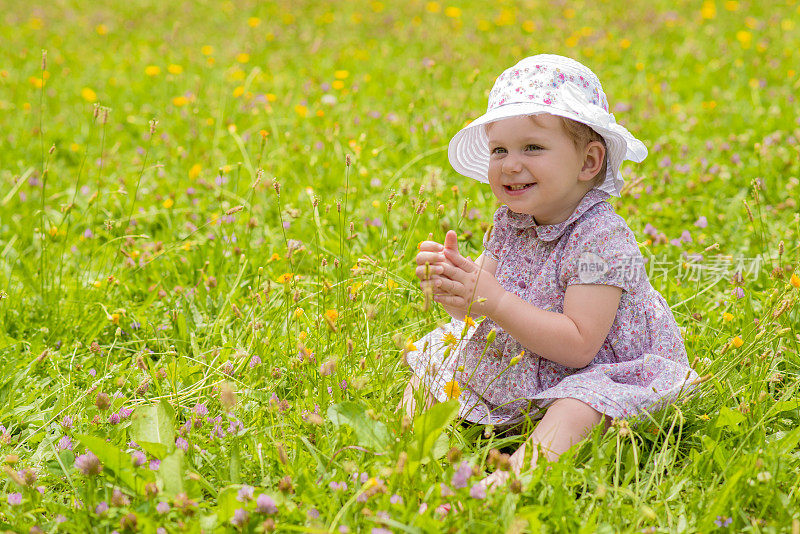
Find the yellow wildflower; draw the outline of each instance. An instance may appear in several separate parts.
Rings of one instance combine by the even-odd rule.
[[[335,78],[341,80],[345,79],[350,76],[349,75],[349,71],[345,70],[339,70],[335,71],[334,76]]]
[[[188,99],[184,96],[177,96],[172,99],[172,102],[174,106],[179,107],[186,106],[184,105],[188,104]]]
[[[432,1],[433,2],[428,2],[426,5],[426,10],[431,13],[439,13],[441,10],[441,6],[438,2]]]
[[[388,279],[386,285],[389,290],[390,290],[394,289],[398,287],[398,283],[392,279]]]
[[[304,313],[304,312],[303,308],[296,308],[294,312],[294,316],[297,318],[300,318]]]
[[[281,275],[277,278],[277,282],[282,284],[287,282],[292,279],[293,275],[293,273],[288,272],[290,273],[285,273]]]
[[[295,112],[301,117],[304,118],[308,115],[308,109],[306,106],[298,104],[294,108]]]
[[[458,343],[458,339],[455,335],[450,332],[448,332],[442,337],[442,341],[446,344],[452,346],[456,345]]]
[[[241,53],[236,56],[236,60],[240,63],[245,63],[249,62],[251,56],[247,53]]]
[[[198,163],[195,163],[189,170],[188,174],[189,178],[193,180],[197,179],[200,174],[202,170],[202,166]]]
[[[743,344],[743,340],[738,336],[736,336],[732,341],[733,346],[737,348],[741,347]]]
[[[261,21],[260,18],[256,17],[249,17],[247,21],[247,22],[249,26],[254,28],[260,25]]]
[[[716,15],[716,7],[715,2],[711,1],[705,1],[701,9],[701,14],[704,19],[713,19]]]
[[[330,309],[325,312],[325,316],[329,321],[334,322],[338,319],[339,313],[336,309]]]
[[[743,48],[750,48],[752,40],[752,35],[750,31],[741,30],[736,33],[736,38],[740,43]]]
[[[171,208],[174,204],[174,200],[173,199],[168,197],[168,198],[164,200],[163,205],[164,208],[167,209]]]
[[[269,259],[268,258],[267,263],[269,263],[273,261],[280,260],[281,258],[281,256],[279,254],[275,253],[273,253]]]
[[[102,24],[98,24],[95,29],[96,33],[100,35],[105,35],[108,33],[108,29],[106,25]]]
[[[168,72],[171,74],[177,75],[182,73],[184,68],[180,65],[174,64],[169,64],[167,68]]]
[[[161,71],[160,67],[159,67],[155,65],[148,65],[145,69],[145,74],[152,77],[157,76]]]
[[[409,338],[406,342],[404,348],[406,352],[410,352],[418,350],[417,349],[412,340],[412,338]]]
[[[451,399],[460,397],[462,391],[457,381],[453,380],[446,383],[444,388],[448,399]]]
[[[201,52],[202,54],[207,56],[211,55],[214,51],[213,47],[209,45],[205,45],[201,47]]]
[[[465,318],[464,322],[469,326],[472,327],[476,326],[476,324],[473,318],[467,315]]]
[[[461,9],[457,7],[453,6],[450,6],[446,8],[444,12],[447,17],[454,18],[459,18],[461,15]]]
[[[790,283],[793,287],[798,288],[800,288],[800,277],[793,273],[790,279]]]
[[[97,100],[97,96],[95,91],[88,87],[84,87],[81,91],[81,97],[88,102],[92,103]]]
[[[700,417],[699,418],[705,421],[708,421],[710,418],[711,417],[706,414],[702,414],[698,416]]]
[[[729,322],[733,320],[734,318],[734,316],[730,313],[727,312],[723,314],[723,319],[725,322]]]

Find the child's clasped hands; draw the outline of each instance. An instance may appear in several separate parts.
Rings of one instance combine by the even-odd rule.
[[[431,292],[435,301],[441,304],[450,315],[462,319],[466,316],[492,316],[506,292],[490,271],[483,268],[486,259],[482,256],[476,261],[463,257],[458,250],[456,233],[450,229],[445,236],[444,245],[433,241],[423,241],[419,246],[419,252],[416,257],[416,275],[420,280],[420,286],[423,291]]]

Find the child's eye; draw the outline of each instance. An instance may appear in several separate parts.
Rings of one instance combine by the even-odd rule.
[[[538,145],[532,144],[530,144],[525,147],[527,151],[528,150],[534,150],[532,151],[541,150],[542,148],[542,147]]]
[[[502,147],[494,147],[496,148],[492,149],[491,154],[500,154],[505,153],[505,149]]]

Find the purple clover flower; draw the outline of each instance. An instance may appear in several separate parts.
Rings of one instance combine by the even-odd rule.
[[[744,297],[745,296],[745,292],[743,288],[741,287],[736,287],[733,291],[734,296],[738,299],[740,299]]]
[[[170,506],[167,502],[162,501],[158,503],[156,507],[156,511],[160,514],[165,514],[169,511],[171,507]]]
[[[462,461],[459,467],[453,476],[451,481],[452,485],[456,488],[462,488],[467,487],[468,481],[472,474],[472,469],[467,461]]]
[[[146,455],[141,451],[134,451],[131,456],[132,456],[132,460],[135,467],[139,467],[143,465],[146,461]]]
[[[245,502],[249,501],[253,499],[254,489],[253,487],[248,485],[243,485],[239,490],[237,494],[237,499],[241,502]]]
[[[72,450],[74,445],[72,441],[69,437],[65,435],[66,436],[62,436],[58,442],[57,446],[59,450]]]
[[[471,487],[469,493],[471,498],[478,499],[486,499],[486,490],[485,485],[479,482]]]
[[[19,492],[15,492],[13,493],[9,493],[7,497],[8,504],[13,506],[20,505],[22,501],[22,494]]]
[[[237,527],[242,527],[248,522],[249,518],[249,513],[244,508],[239,508],[235,510],[233,518],[231,520],[232,524]]]
[[[188,441],[181,437],[177,437],[175,442],[175,446],[185,452],[188,452],[188,448],[189,446]]]
[[[278,509],[274,500],[268,495],[263,493],[258,496],[256,503],[256,509],[259,513],[271,515],[277,513]]]
[[[87,451],[85,454],[77,457],[74,464],[77,469],[87,476],[93,476],[99,474],[103,468],[98,458],[91,451]]]
[[[101,515],[105,514],[108,510],[109,508],[108,504],[104,501],[102,501],[96,506],[95,510],[95,514],[97,515]]]

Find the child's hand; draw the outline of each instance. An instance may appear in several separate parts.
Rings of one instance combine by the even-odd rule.
[[[435,300],[445,305],[465,310],[469,307],[469,314],[475,316],[485,315],[491,317],[505,293],[503,288],[491,273],[483,269],[476,263],[460,255],[457,246],[457,237],[455,231],[450,231],[446,234],[443,254],[447,261],[438,264],[442,271],[440,276],[434,278]]]
[[[416,257],[417,267],[415,273],[421,282],[421,287],[425,290],[425,282],[431,280],[436,275],[442,273],[443,269],[439,264],[447,261],[443,255],[444,248],[442,245],[433,241],[423,241],[419,246],[419,251]]]
[[[424,309],[428,309],[429,299],[434,298],[437,294],[441,295],[445,292],[435,286],[437,281],[441,279],[444,271],[444,266],[451,263],[444,257],[444,245],[433,241],[423,241],[419,246],[420,251],[416,257],[417,267],[415,273],[420,280],[420,286],[426,297]],[[466,307],[459,307],[442,303],[443,307],[448,314],[455,319],[463,321],[466,314]]]

